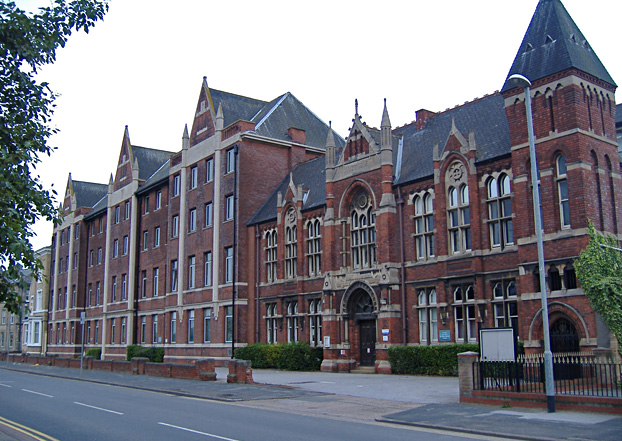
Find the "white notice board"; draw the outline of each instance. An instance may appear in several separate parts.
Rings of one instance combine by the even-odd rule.
[[[480,345],[481,359],[488,361],[496,361],[500,360],[507,361],[515,361],[515,349],[514,328],[494,328],[492,329],[480,329]]]

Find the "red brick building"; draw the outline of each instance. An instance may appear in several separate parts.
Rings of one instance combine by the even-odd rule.
[[[353,124],[345,142],[289,93],[268,103],[211,89],[203,82],[191,132],[184,131],[181,153],[163,152],[132,146],[126,129],[116,173],[108,187],[69,181],[65,206],[71,213],[55,231],[52,293],[59,297],[50,321],[48,353],[79,353],[79,311],[86,312],[86,347],[101,347],[106,357],[122,356],[127,343],[164,346],[167,359],[191,360],[206,357],[229,357],[231,347],[256,342],[306,341],[324,347],[323,370],[347,371],[359,365],[375,366],[378,371],[388,371],[387,350],[391,345],[423,345],[478,341],[478,328],[513,327],[528,351],[542,351],[542,329],[524,91],[505,83],[500,91],[441,113],[419,110],[413,123],[393,129],[385,102],[378,130],[363,123],[356,103]],[[616,140],[615,83],[559,0],[540,1],[508,75],[519,73],[530,79],[540,182],[551,332],[553,351],[582,351],[615,345],[601,318],[591,308],[575,278],[573,262],[587,243],[587,224],[591,220],[598,230],[620,236],[622,226],[620,161]]]

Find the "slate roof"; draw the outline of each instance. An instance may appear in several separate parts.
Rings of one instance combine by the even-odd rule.
[[[146,180],[154,174],[164,163],[168,161],[170,157],[174,155],[174,152],[165,151],[141,147],[132,145],[132,151],[134,158],[138,160],[139,170],[139,179]]]
[[[76,198],[76,208],[85,207],[91,207],[97,203],[103,196],[107,194],[108,185],[81,181],[72,180],[72,186],[75,198]]]
[[[325,205],[326,201],[325,182],[325,157],[322,156],[297,165],[291,173],[293,182],[296,187],[302,184],[303,192],[308,190],[307,196],[302,208],[303,211],[317,208]],[[249,226],[277,219],[277,196],[280,191],[284,197],[289,186],[290,180],[290,175],[288,174],[277,187],[273,193],[268,198],[248,223]]]
[[[224,128],[240,120],[255,122],[255,134],[284,141],[292,141],[287,133],[288,129],[292,127],[305,131],[306,139],[305,145],[323,148],[326,140],[329,126],[320,119],[290,92],[283,94],[268,102],[245,97],[213,89],[209,89],[215,110],[222,104],[224,123]],[[337,147],[343,146],[345,140],[334,131]]]
[[[169,159],[156,170],[140,187],[137,191],[137,194],[141,194],[146,192],[152,188],[168,180],[169,176],[170,166],[170,159]]]
[[[239,120],[251,121],[254,115],[258,113],[267,103],[263,101],[209,88],[210,93],[214,107],[214,111],[218,110],[219,105],[222,105],[224,120],[224,128]]]
[[[610,84],[617,86],[598,57],[568,13],[560,0],[540,0],[508,75],[520,74],[528,78],[531,82],[570,68],[576,68]],[[506,81],[502,88],[502,92],[514,88]]]
[[[251,121],[256,123],[255,131],[260,135],[286,141],[292,141],[287,133],[288,129],[292,127],[304,130],[306,138],[305,145],[324,148],[326,142],[329,126],[320,119],[291,93],[287,92],[269,103],[257,114],[253,117]],[[344,145],[344,139],[334,131],[336,146],[340,147]]]
[[[433,151],[434,143],[439,142],[439,155],[442,155],[448,141],[453,121],[462,135],[468,139],[470,131],[474,131],[478,162],[490,160],[510,153],[510,140],[509,127],[505,113],[503,97],[500,93],[496,93],[453,109],[431,116],[423,129],[417,131],[414,123],[394,130],[394,135],[403,135],[403,147],[401,169],[396,175],[400,177],[393,182],[396,186],[428,177],[433,175]]]

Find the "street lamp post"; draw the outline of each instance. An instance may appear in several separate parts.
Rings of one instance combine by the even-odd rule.
[[[541,211],[540,212],[539,174],[536,156],[530,90],[531,82],[525,77],[519,74],[513,74],[508,79],[509,83],[513,85],[524,89],[528,131],[529,150],[530,154],[532,187],[533,199],[533,207],[537,244],[540,286],[541,292],[542,315],[544,344],[544,358],[545,380],[548,412],[555,412],[555,389],[553,373],[552,354],[550,347],[549,325],[547,295],[544,260]]]

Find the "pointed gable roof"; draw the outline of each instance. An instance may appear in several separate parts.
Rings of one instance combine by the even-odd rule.
[[[72,180],[70,179],[70,183],[72,191],[76,201],[76,208],[86,207],[90,208],[92,207],[107,194],[108,189],[108,185],[81,181]]]
[[[417,130],[415,123],[394,130],[394,134],[403,136],[403,148],[401,164],[401,169],[395,171],[397,178],[393,184],[403,184],[432,176],[434,172],[434,145],[438,142],[438,154],[442,155],[455,129],[466,138],[472,130],[475,140],[477,161],[481,162],[493,159],[511,153],[511,149],[509,127],[505,111],[503,96],[498,92],[447,111],[432,115],[423,129]]]
[[[264,101],[209,88],[208,92],[215,113],[221,105],[224,118],[224,128],[239,120],[250,121],[267,103]]]
[[[161,168],[163,164],[167,162],[175,153],[171,152],[136,146],[131,146],[132,157],[138,161],[139,171],[139,179],[144,181],[151,177],[155,172]]]
[[[286,141],[292,141],[288,134],[288,129],[293,128],[301,129],[305,131],[306,139],[305,144],[307,145],[324,148],[327,137],[329,126],[318,117],[291,93],[287,92],[268,103],[256,114],[249,121],[256,123],[255,132],[260,135]],[[343,139],[337,135],[337,146],[340,147],[344,145]]]
[[[604,66],[566,10],[560,0],[540,0],[519,49],[508,75],[520,74],[526,77],[532,82],[567,69],[576,68],[616,87],[616,85]],[[506,80],[501,91],[505,91],[514,88]]]
[[[303,211],[317,208],[326,205],[325,166],[325,155],[297,165],[292,172],[285,177],[256,213],[247,224],[249,226],[266,222],[276,220],[277,216],[277,209],[278,193],[285,195],[292,182],[295,187],[301,186],[306,193],[302,208]]]

